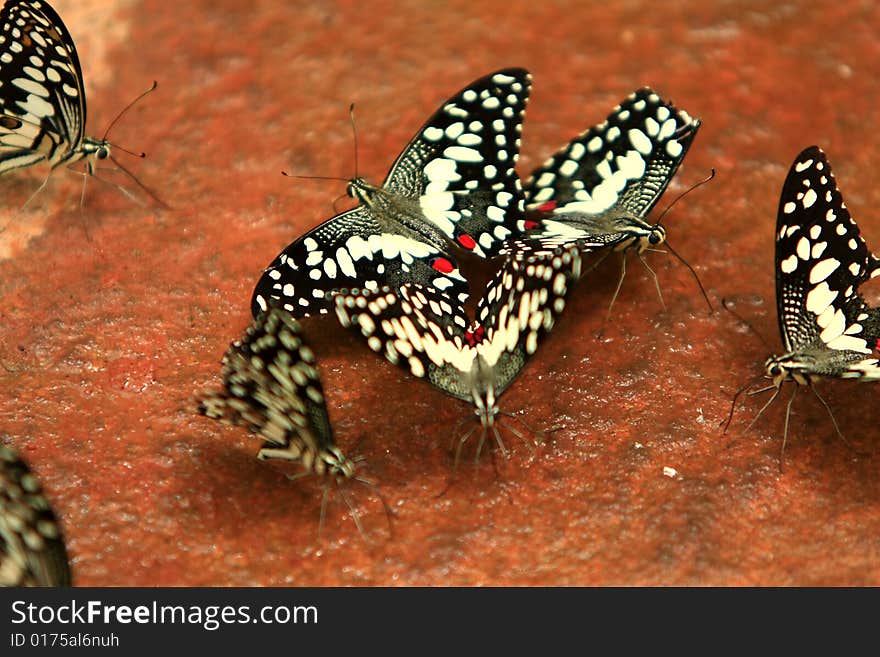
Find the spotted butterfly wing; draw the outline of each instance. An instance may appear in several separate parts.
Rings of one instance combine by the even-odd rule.
[[[810,146],[797,156],[783,185],[777,218],[775,265],[778,320],[786,355],[768,360],[768,375],[781,380],[793,379],[802,384],[817,376],[871,379],[880,378],[880,365],[874,354],[880,334],[876,310],[866,304],[857,290],[865,281],[880,274],[880,260],[870,252],[844,202],[824,152],[816,146]]]
[[[559,250],[552,256],[536,258],[509,258],[488,285],[477,306],[477,321],[471,322],[462,306],[438,290],[417,284],[407,284],[397,290],[357,291],[335,295],[336,312],[341,323],[366,338],[368,346],[392,362],[455,397],[473,403],[484,425],[490,427],[497,412],[496,399],[512,382],[536,350],[540,340],[553,326],[564,305],[571,281],[580,275],[580,255],[575,246]]]
[[[45,0],[5,0],[0,11],[0,127],[0,174],[44,161],[54,167],[86,157],[90,172],[93,158],[102,159],[109,156],[109,145],[103,140],[97,140],[85,136],[86,108],[81,69],[75,46],[62,20]]]
[[[68,586],[72,583],[68,558],[61,530],[51,507],[43,492],[39,483],[28,467],[12,449],[0,445],[0,586]]]
[[[646,87],[631,94],[615,108],[604,121],[576,137],[532,173],[523,187],[530,218],[540,220],[540,226],[532,233],[545,238],[550,246],[576,241],[625,248],[635,244],[641,249],[660,243],[665,237],[662,227],[648,223],[645,218],[657,202],[679,167],[701,123]]]
[[[223,358],[223,391],[202,393],[199,398],[199,413],[228,424],[243,426],[262,437],[265,441],[257,456],[261,459],[284,459],[299,462],[304,471],[320,475],[327,474],[349,477],[354,473],[354,463],[346,458],[336,446],[313,353],[303,341],[300,324],[285,311],[273,308],[258,317],[242,339],[232,344]]]
[[[435,288],[462,302],[468,297],[468,286],[449,250],[450,241],[463,250],[487,257],[497,255],[505,238],[524,228],[522,187],[513,167],[518,159],[522,118],[530,89],[530,75],[523,69],[504,69],[479,79],[442,104],[397,158],[381,188],[355,178],[347,189],[362,205],[334,217],[294,241],[265,269],[252,295],[252,312],[255,316],[276,302],[297,317],[328,312],[332,305],[329,293],[339,289],[377,289],[384,286],[396,287],[411,282]]]

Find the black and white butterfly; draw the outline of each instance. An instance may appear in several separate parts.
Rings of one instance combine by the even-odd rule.
[[[824,152],[818,146],[810,146],[801,152],[793,162],[783,186],[777,216],[775,262],[777,309],[781,337],[786,353],[766,360],[764,376],[772,380],[773,395],[757,415],[755,421],[778,395],[784,382],[796,382],[786,415],[786,438],[792,400],[799,386],[810,386],[821,378],[847,378],[869,381],[880,379],[880,364],[877,353],[880,325],[878,310],[868,306],[858,292],[859,285],[880,274],[880,260],[870,252],[844,202]]]
[[[63,164],[84,160],[88,173],[93,173],[96,162],[110,157],[110,144],[105,140],[85,136],[86,106],[82,73],[76,49],[67,28],[53,8],[44,0],[5,0],[0,11],[0,126],[0,174],[46,161],[53,169]]]
[[[343,487],[344,482],[358,482],[374,489],[374,484],[357,473],[360,458],[348,459],[336,445],[314,353],[304,342],[300,323],[288,312],[274,306],[258,316],[241,340],[231,344],[223,359],[223,390],[203,392],[198,398],[198,411],[204,415],[230,425],[244,426],[265,440],[257,456],[260,460],[275,459],[298,463],[302,472],[292,478],[313,474],[323,478],[325,483],[320,512],[319,533],[323,523],[331,484],[336,484],[361,535],[367,537],[358,515]],[[379,495],[389,520],[391,512],[384,499]]]
[[[327,220],[292,243],[265,269],[252,294],[252,313],[256,316],[275,302],[298,317],[327,312],[332,308],[331,291],[342,289],[375,290],[414,282],[441,291],[462,302],[468,297],[468,285],[449,251],[448,244],[487,258],[498,254],[505,239],[527,228],[521,184],[514,167],[519,155],[521,124],[530,89],[530,74],[521,68],[503,69],[479,79],[445,102],[416,134],[396,160],[381,187],[359,178],[350,181],[347,192],[362,204]]]
[[[305,473],[346,478],[354,477],[356,463],[346,458],[335,444],[313,351],[303,341],[300,324],[287,312],[274,307],[259,316],[241,339],[230,346],[222,361],[223,390],[203,393],[199,398],[199,413],[227,424],[244,426],[265,440],[258,454],[259,459],[281,459],[298,462]]]
[[[71,586],[71,575],[68,557],[59,523],[37,479],[17,453],[10,448],[0,445],[0,586]]]
[[[607,246],[617,250],[636,248],[639,253],[665,241],[666,235],[663,225],[649,223],[645,218],[657,202],[679,167],[699,128],[701,122],[664,100],[650,88],[642,88],[632,93],[610,112],[606,120],[573,139],[532,173],[523,186],[530,218],[539,220],[541,225],[530,233],[557,245],[576,241]]]
[[[483,429],[480,448],[488,430],[492,431],[501,450],[506,453],[495,423],[499,410],[497,400],[517,376],[565,307],[565,299],[573,281],[580,277],[581,257],[577,246],[571,245],[548,256],[510,257],[488,285],[477,306],[475,321],[471,321],[461,305],[445,293],[418,283],[405,284],[396,289],[354,291],[335,295],[336,313],[342,325],[362,335],[371,349],[418,378],[425,378],[434,386],[455,397],[471,403]],[[459,449],[468,436],[470,432],[459,442]]]

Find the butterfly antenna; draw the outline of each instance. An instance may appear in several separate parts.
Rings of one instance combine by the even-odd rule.
[[[281,172],[283,176],[300,179],[321,180],[329,180],[336,181],[349,182],[348,179],[340,177],[322,176],[302,175],[298,175],[290,174],[282,170]]]
[[[767,350],[772,352],[773,348],[761,333],[758,332],[751,323],[746,320],[732,308],[732,304],[728,298],[722,298],[721,303],[724,308],[729,312],[739,321],[745,325],[749,330],[752,333],[758,338],[767,349]]]
[[[661,225],[663,219],[666,215],[676,204],[680,200],[691,192],[715,178],[716,170],[712,167],[710,174],[704,179],[696,183],[676,197],[664,210],[658,219],[655,223],[655,227]]]
[[[351,103],[349,110],[350,120],[353,136],[354,167],[355,179],[359,177],[358,165],[359,161],[358,152],[358,139],[356,123],[354,110],[355,104]]]
[[[124,114],[143,98],[155,90],[159,84],[154,79],[152,86],[147,90],[143,92],[139,95],[121,110],[108,126],[102,138],[102,141],[106,141],[107,137],[114,126]],[[139,157],[145,157],[145,154],[140,154]],[[123,149],[119,149],[125,152],[130,152]]]
[[[662,294],[661,289],[658,278],[656,274],[643,257],[642,254],[637,252],[637,256],[642,264],[647,270],[652,277],[654,281],[656,290],[659,298],[661,302],[661,305],[664,311],[666,310],[666,306]]]
[[[825,408],[831,420],[837,434],[849,449],[859,455],[864,456],[870,455],[869,453],[856,449],[844,435],[842,432],[829,404],[824,399],[813,386],[812,384],[809,384],[809,388],[822,404]]]
[[[710,312],[714,312],[714,307],[713,307],[706,291],[698,275],[693,267],[681,256],[678,253],[670,244],[668,240],[665,241],[666,248],[690,271],[697,283],[702,295],[704,298],[709,308]]]

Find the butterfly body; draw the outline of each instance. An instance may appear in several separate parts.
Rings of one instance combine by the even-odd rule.
[[[276,302],[297,317],[326,313],[332,308],[331,293],[341,289],[376,290],[411,283],[427,284],[462,302],[468,297],[468,285],[450,251],[450,246],[487,258],[498,254],[506,237],[524,229],[522,188],[513,168],[518,157],[522,117],[530,88],[530,75],[524,69],[504,69],[479,79],[445,102],[431,117],[400,154],[380,187],[357,177],[349,182],[347,192],[361,204],[328,220],[288,245],[264,271],[252,295],[252,312],[255,316]]]

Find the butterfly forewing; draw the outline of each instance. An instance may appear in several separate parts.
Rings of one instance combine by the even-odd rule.
[[[608,115],[605,121],[591,128],[570,142],[531,174],[524,187],[527,209],[544,218],[541,234],[569,239],[592,238],[611,245],[622,238],[611,219],[644,218],[657,202],[681,163],[701,123],[648,88],[642,88],[630,95]]]
[[[414,283],[436,288],[461,303],[467,298],[468,287],[448,249],[448,241],[479,255],[496,255],[503,239],[523,228],[523,195],[514,167],[518,154],[522,117],[529,90],[530,75],[522,69],[506,69],[481,78],[445,102],[413,138],[394,163],[382,187],[374,187],[359,179],[353,180],[349,189],[364,205],[332,218],[290,244],[263,273],[252,296],[252,311],[255,316],[276,302],[298,317],[327,312],[333,306],[328,293],[343,289],[368,289]]]
[[[81,69],[75,47],[65,26],[58,15],[46,2],[39,0],[6,0],[0,10],[0,114],[0,174],[47,159],[54,166],[78,156],[83,141],[86,116],[86,109]]]
[[[61,531],[53,511],[43,493],[39,483],[28,467],[12,449],[0,445],[0,586],[70,586],[71,576],[67,554]]]
[[[359,288],[376,289],[381,285],[396,285],[415,280],[422,281],[461,299],[467,298],[468,286],[451,256],[438,245],[401,232],[387,232],[370,209],[363,205],[332,218],[289,245],[266,270],[255,288],[252,300],[252,314],[256,316],[267,309],[271,303],[276,303],[297,317],[329,312],[332,302],[329,295],[332,290]]]
[[[831,350],[870,353],[876,348],[878,335],[876,323],[871,320],[875,311],[866,305],[857,291],[860,284],[880,273],[880,260],[871,254],[843,200],[824,152],[815,145],[801,152],[793,163],[782,189],[777,219],[775,259],[778,315],[783,342],[790,353],[814,344]]]
[[[523,116],[529,95],[531,75],[523,69],[512,68],[498,71],[476,81],[444,103],[424,125],[394,163],[385,182],[386,188],[401,196],[418,197],[425,218],[461,247],[487,257],[496,256],[507,236],[523,231],[523,194],[519,178],[514,169],[518,159]]]
[[[328,471],[335,474],[343,472],[349,463],[335,445],[313,352],[303,341],[299,323],[283,310],[273,308],[259,316],[241,340],[232,344],[223,359],[223,391],[203,393],[199,401],[199,412],[228,424],[244,426],[265,439],[259,458],[278,458],[299,461],[305,470],[321,474]]]

